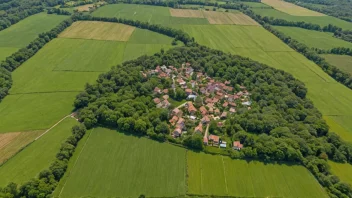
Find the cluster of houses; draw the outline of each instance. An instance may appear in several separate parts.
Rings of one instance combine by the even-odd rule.
[[[251,107],[250,94],[244,86],[239,87],[240,91],[238,91],[232,86],[230,81],[220,82],[212,78],[201,72],[195,72],[189,63],[185,63],[179,68],[172,66],[158,66],[154,69],[142,73],[145,77],[149,75],[157,76],[159,78],[171,78],[173,83],[171,87],[162,89],[155,87],[153,92],[155,97],[153,100],[157,108],[170,108],[169,95],[168,96],[169,91],[179,88],[183,89],[186,94],[187,103],[186,102],[175,108],[170,110],[170,115],[171,119],[169,121],[172,135],[176,138],[190,130],[186,128],[186,122],[189,121],[193,123],[197,123],[193,130],[193,134],[199,134],[204,136],[203,141],[205,145],[215,146],[225,148],[227,147],[227,143],[221,140],[218,136],[209,134],[208,130],[209,124],[212,120],[216,121],[219,128],[224,126],[224,123],[229,115],[236,113],[238,107],[244,108],[250,111]],[[232,147],[235,149],[239,150],[244,146],[238,141],[234,141]]]

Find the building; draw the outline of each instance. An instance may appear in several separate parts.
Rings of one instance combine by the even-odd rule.
[[[188,103],[188,111],[191,115],[195,114],[197,110],[194,106],[192,102],[188,102],[187,105]]]
[[[161,93],[161,89],[157,87],[155,87],[154,92],[156,94],[160,94]]]
[[[230,107],[230,111],[229,109],[230,113],[236,113],[236,109],[232,107],[231,109]]]
[[[187,95],[193,94],[192,93],[192,89],[186,89],[185,91]]]
[[[240,150],[244,147],[243,146],[240,142],[241,141],[234,141],[233,144],[233,149],[236,150]]]
[[[154,98],[153,100],[155,104],[159,104],[161,102],[159,98]]]
[[[201,134],[203,133],[203,126],[201,122],[200,122],[198,126],[196,127],[195,128],[194,133]]]
[[[223,141],[222,141],[220,145],[220,148],[226,148],[227,146],[227,142]]]
[[[220,118],[222,119],[226,119],[227,117],[227,112],[224,111],[221,115]]]
[[[203,124],[208,124],[210,122],[210,118],[208,116],[204,116],[201,121],[202,121]]]
[[[168,95],[164,95],[163,98],[164,100],[168,100],[169,98],[169,96]]]
[[[182,133],[182,130],[180,128],[176,128],[173,132],[174,137],[180,137]]]
[[[209,142],[214,146],[218,146],[219,144],[219,136],[214,135],[210,135],[209,138]]]
[[[172,124],[170,125],[176,125],[174,124],[178,121],[178,117],[177,116],[173,116],[171,120],[170,118],[169,122]]]
[[[180,116],[178,117],[182,116],[182,111],[177,108],[176,108],[174,109],[173,109],[171,114],[176,116]]]
[[[199,109],[202,115],[205,116],[208,112],[204,106],[201,106]]]

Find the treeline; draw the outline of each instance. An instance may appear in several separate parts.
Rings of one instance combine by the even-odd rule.
[[[174,48],[166,52],[162,51],[152,56],[144,56],[114,67],[110,71],[99,76],[96,84],[86,86],[85,90],[76,97],[75,106],[79,111],[79,118],[88,128],[98,126],[112,127],[138,136],[145,135],[163,142],[168,139],[174,143],[183,145],[193,149],[203,150],[203,138],[199,135],[187,135],[179,139],[168,138],[170,131],[167,122],[170,118],[168,112],[175,107],[171,106],[169,110],[156,108],[153,102],[153,90],[156,86],[162,89],[171,87],[173,80],[154,77],[145,78],[140,72],[150,69],[154,69],[156,65],[180,65],[185,62],[190,62],[194,69],[222,81],[228,80],[234,88],[240,85],[245,85],[251,94],[252,108],[249,112],[246,108],[237,108],[237,113],[227,119],[224,127],[210,127],[211,133],[227,136],[234,140],[240,140],[245,146],[240,152],[229,149],[224,151],[233,158],[258,159],[266,161],[286,161],[300,163],[309,169],[328,192],[331,197],[350,197],[352,193],[351,186],[342,182],[335,176],[331,174],[327,159],[352,163],[352,145],[345,142],[337,135],[329,131],[329,127],[322,118],[321,114],[306,96],[307,90],[302,82],[295,79],[289,74],[248,59],[215,50],[202,46]],[[186,121],[185,125],[187,129],[193,129],[194,124]]]
[[[51,8],[49,9],[48,9],[47,13],[50,14],[65,15],[71,15],[71,13],[69,11],[57,8]]]
[[[44,11],[44,8],[54,6],[64,2],[62,1],[64,0],[48,0],[44,1],[40,0],[7,0],[0,3],[0,31],[11,26],[12,25],[27,17],[41,12]]]
[[[72,135],[67,138],[65,142],[62,143],[60,150],[56,155],[56,159],[50,166],[48,170],[44,170],[40,172],[38,178],[33,178],[27,182],[19,186],[18,184],[14,183],[10,183],[5,187],[0,189],[0,197],[9,198],[20,198],[24,197],[28,198],[31,197],[35,198],[40,197],[47,197],[52,194],[56,187],[58,183],[65,173],[68,165],[69,160],[72,156],[78,143],[86,133],[86,128],[82,125],[72,127]]]
[[[312,49],[314,50],[319,54],[332,54],[343,55],[347,55],[352,56],[352,50],[351,48],[337,47],[338,48],[334,48],[327,50],[315,48]]]
[[[11,73],[23,63],[30,58],[35,54],[47,43],[58,36],[62,31],[72,24],[74,20],[70,18],[62,22],[57,26],[50,31],[45,33],[41,33],[38,38],[33,41],[26,47],[21,49],[10,56],[0,63],[0,70],[2,71],[0,74],[0,102],[7,94],[12,85]]]
[[[265,22],[261,16],[256,14],[250,10],[246,10],[245,13],[246,14],[255,20],[259,23],[266,29],[275,35],[292,48],[294,49],[305,56],[305,57],[314,62],[322,68],[326,73],[332,77],[337,81],[349,88],[352,89],[352,75],[348,73],[343,71],[336,67],[330,64],[316,52],[317,51],[308,47],[304,44],[297,41],[272,28],[269,24]]]
[[[146,29],[155,32],[166,35],[175,39],[175,41],[180,41],[184,43],[185,45],[189,45],[193,43],[194,42],[194,38],[193,37],[191,38],[188,34],[183,31],[168,27],[165,27],[161,25],[155,24],[151,24],[147,22],[136,21],[122,18],[120,18],[96,17],[88,15],[78,14],[74,16],[75,21],[76,20],[99,21],[119,23],[137,27],[142,29]]]

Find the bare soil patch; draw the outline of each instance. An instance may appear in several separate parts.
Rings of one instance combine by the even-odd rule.
[[[171,16],[176,17],[193,18],[204,18],[204,16],[201,10],[184,9],[173,9],[171,8],[169,9]]]
[[[31,131],[29,132],[22,132],[0,133],[0,164],[1,164],[6,161],[23,148],[30,143],[37,137],[41,135],[44,131]]]
[[[84,39],[103,40],[126,41],[128,41],[131,35],[135,29],[135,27],[130,26],[122,24],[106,22],[86,21],[79,21],[74,23],[58,36],[64,38],[75,38]]]

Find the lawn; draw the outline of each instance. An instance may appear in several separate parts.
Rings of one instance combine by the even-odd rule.
[[[309,171],[302,166],[297,165],[279,164],[265,164],[261,162],[253,161],[248,162],[244,160],[233,160],[227,157],[211,155],[202,153],[196,153],[189,151],[187,154],[188,180],[188,194],[205,195],[232,196],[241,197],[283,197],[287,198],[294,197],[304,197],[317,198],[328,197],[324,190]]]
[[[270,6],[278,10],[294,16],[310,16],[315,17],[324,16],[324,14],[314,11],[304,8],[288,2],[286,2],[282,0],[262,0],[261,2]]]
[[[299,22],[303,21],[307,23],[311,23],[320,25],[321,26],[326,26],[330,24],[333,24],[344,29],[352,30],[352,23],[333,17],[329,16],[312,17],[308,16],[295,16],[284,13],[274,9],[269,9],[253,8],[252,10],[257,14],[261,15],[262,16],[266,16],[280,19],[284,19],[288,21],[294,21]]]
[[[59,37],[66,38],[73,38],[88,39],[101,40],[122,41],[128,41],[131,35],[135,29],[135,27],[117,23],[104,22],[90,21],[77,21],[60,34]]]
[[[50,30],[56,26],[61,22],[70,16],[58,15],[49,15],[44,13],[40,13],[26,18],[6,29],[0,32],[0,47],[20,48],[24,47],[36,38],[37,38],[40,33],[46,32]]]
[[[337,67],[343,71],[350,73],[352,76],[352,58],[351,56],[343,55],[323,54],[325,55],[320,55],[323,57],[331,64]]]
[[[183,195],[186,193],[186,150],[167,144],[154,141],[144,138],[139,138],[125,135],[116,131],[100,128],[96,128],[91,134],[75,165],[72,170],[62,191],[60,197],[84,197],[88,196],[95,197],[136,197],[142,194],[152,197],[163,197]]]
[[[0,133],[10,132],[27,131],[48,129],[49,128],[65,116],[70,114],[73,109],[73,104],[75,97],[79,92],[59,92],[55,93],[31,94],[8,95],[0,104],[0,116],[1,120],[0,125]]]
[[[54,161],[56,157],[56,153],[58,152],[62,142],[71,134],[71,128],[78,122],[71,118],[66,118],[65,120],[50,131],[37,140],[31,144],[25,149],[20,152],[0,167],[0,186],[2,187],[6,185],[10,182],[21,184],[38,175],[40,171],[49,168],[50,164]]]
[[[333,34],[331,33],[322,32],[295,27],[274,26],[274,30],[275,29],[281,32],[287,36],[289,36],[297,41],[306,45],[309,47],[313,48],[326,49],[330,49],[339,47],[352,48],[352,43],[333,37]]]
[[[44,132],[45,131],[32,131],[28,132],[18,132],[4,133],[0,133],[0,164],[1,164],[6,161],[23,148]]]

